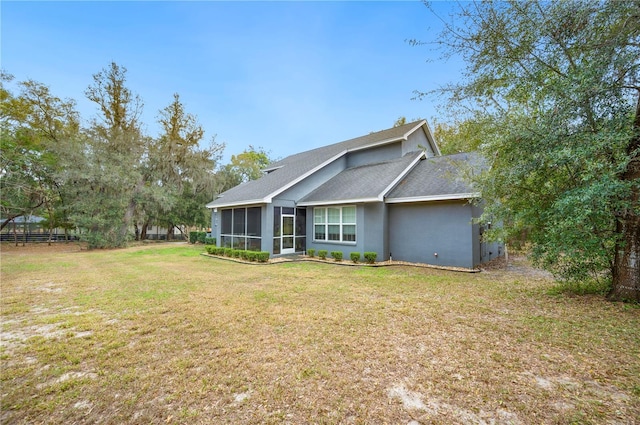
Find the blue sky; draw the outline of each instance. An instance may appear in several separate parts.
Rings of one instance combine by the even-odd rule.
[[[143,121],[150,136],[157,136],[159,128],[156,122],[157,112],[172,101],[173,93],[178,93],[188,112],[197,116],[209,139],[216,134],[216,142],[227,143],[223,162],[251,145],[263,148],[276,158],[390,127],[398,117],[448,120],[437,99],[413,100],[414,90],[427,91],[457,79],[461,69],[460,61],[444,61],[428,47],[412,47],[406,39],[432,40],[440,23],[419,1],[355,2],[220,2],[214,1],[168,2],[123,2],[29,2],[1,1],[1,67],[19,80],[32,79],[48,85],[56,96],[74,99],[84,120],[95,117],[98,109],[83,96],[94,75],[113,61],[127,69],[128,87],[144,101]],[[440,13],[446,16],[450,3],[435,3]]]

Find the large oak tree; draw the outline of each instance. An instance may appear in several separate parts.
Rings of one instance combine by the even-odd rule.
[[[462,3],[452,17],[441,17],[445,26],[437,41],[447,54],[461,54],[468,65],[463,79],[442,89],[460,116],[482,122],[481,148],[492,167],[480,180],[483,195],[489,204],[488,213],[501,220],[509,234],[526,234],[532,244],[535,260],[562,278],[572,280],[611,278],[610,299],[640,300],[640,1],[519,1]]]

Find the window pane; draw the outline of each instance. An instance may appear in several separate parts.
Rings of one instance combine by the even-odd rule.
[[[247,236],[261,236],[261,207],[254,207],[252,208],[247,208]]]
[[[295,214],[294,213],[294,208],[290,207],[282,207],[282,214],[291,215]]]
[[[274,207],[274,237],[280,236],[281,234],[281,208],[279,207]]]
[[[273,243],[273,254],[280,254],[281,250],[280,249],[280,245],[281,239],[279,238],[274,238]]]
[[[342,221],[343,223],[354,224],[356,223],[356,208],[354,207],[344,207],[342,210]]]
[[[328,212],[328,223],[335,224],[339,224],[340,222],[340,208],[327,208]]]
[[[343,225],[343,241],[355,242],[356,238],[356,226],[354,225]]]
[[[233,210],[233,235],[245,235],[245,208],[237,208]]]
[[[302,236],[306,235],[306,209],[304,208],[298,208],[296,211],[296,235],[298,236]]]
[[[325,218],[326,209],[324,208],[314,208],[314,224],[321,224],[326,223]]]
[[[231,234],[232,232],[232,209],[225,209],[221,211],[221,233],[224,234]]]
[[[247,238],[247,244],[246,248],[247,250],[256,251],[260,251],[261,249],[261,239],[259,238]]]
[[[232,237],[230,236],[221,236],[221,247],[230,248],[232,247]]]
[[[294,217],[283,216],[282,221],[282,235],[285,236],[293,236],[294,234]]]
[[[328,240],[337,241],[341,240],[340,239],[340,225],[329,225],[328,228]]]
[[[325,225],[315,225],[314,228],[314,238],[317,240],[326,240],[325,227]]]
[[[234,249],[243,250],[245,249],[245,238],[243,237],[233,237],[233,247]]]
[[[294,237],[282,237],[282,249],[289,249],[294,248]]]
[[[295,240],[295,250],[298,252],[305,251],[306,249],[306,238],[304,237],[296,237]]]

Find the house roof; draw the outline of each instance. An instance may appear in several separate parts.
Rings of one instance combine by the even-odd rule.
[[[248,182],[235,187],[223,193],[215,200],[206,205],[209,208],[224,207],[263,203],[269,203],[276,196],[337,159],[349,152],[408,139],[409,135],[421,128],[430,134],[425,119],[400,126],[376,132],[363,136],[292,155],[273,163],[266,169],[267,173],[259,179]],[[434,144],[436,151],[438,146]]]
[[[386,197],[385,202],[390,203],[415,202],[426,201],[475,198],[481,196],[469,181],[468,177],[487,168],[485,159],[477,153],[460,153],[450,155],[427,158],[416,165],[397,185]]]
[[[320,205],[330,203],[337,204],[344,203],[361,202],[384,201],[384,195],[424,157],[424,152],[410,152],[403,157],[378,163],[363,165],[346,169],[335,176],[300,200],[298,205],[303,206]]]

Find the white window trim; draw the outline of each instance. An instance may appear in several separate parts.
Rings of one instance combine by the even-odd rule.
[[[353,205],[326,205],[328,206],[316,207],[313,208],[313,241],[320,243],[340,244],[351,245],[356,245],[357,241],[357,206]],[[343,208],[354,208],[355,212],[355,221],[352,223],[345,223],[343,219]],[[340,240],[332,240],[328,239],[329,233],[329,225],[338,225],[340,229]],[[329,223],[329,218],[328,209],[331,208],[340,209],[340,219],[339,223]],[[355,230],[354,235],[356,240],[352,241],[348,241],[344,240],[344,226],[354,226]],[[316,210],[323,209],[324,211],[324,223],[316,223]],[[325,239],[318,239],[316,236],[316,226],[324,226],[324,231]]]

